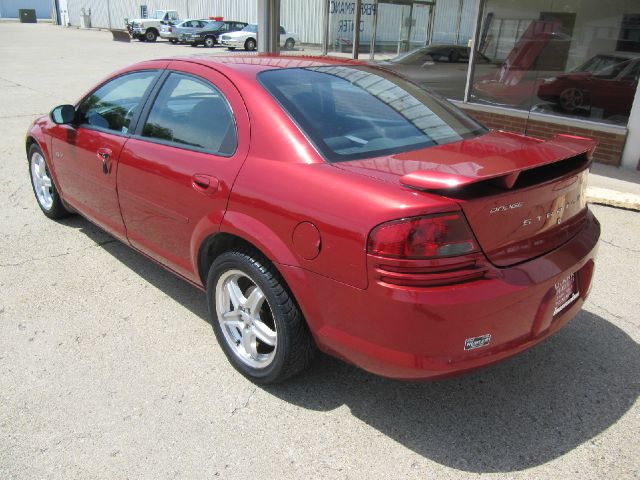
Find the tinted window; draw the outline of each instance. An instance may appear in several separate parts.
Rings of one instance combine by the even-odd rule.
[[[328,161],[340,161],[371,157],[449,143],[476,136],[487,131],[467,116],[413,84],[389,73],[368,67],[333,66],[301,69],[286,69],[265,71],[259,75],[260,82],[273,95],[307,135]]]
[[[209,83],[187,75],[172,73],[162,87],[152,107],[142,132],[142,136],[158,139],[189,147],[223,155],[232,155],[237,144],[237,132],[235,122],[228,102],[219,90]]]
[[[131,120],[139,108],[143,97],[156,75],[156,71],[144,71],[121,76],[105,84],[83,100],[78,108],[84,123],[97,127],[124,133],[128,132]]]
[[[192,26],[192,22],[190,21],[186,21],[188,22],[182,22],[184,23],[180,24],[180,27],[185,28],[190,28]]]
[[[285,29],[283,28],[285,27],[280,26],[279,29],[279,34],[284,35],[287,33]]]

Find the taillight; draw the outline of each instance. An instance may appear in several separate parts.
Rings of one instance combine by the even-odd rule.
[[[474,237],[462,213],[447,213],[420,217],[407,218],[382,224],[372,230],[369,236],[368,245],[368,253],[378,256],[400,258],[433,258],[454,256],[477,252],[478,248]]]

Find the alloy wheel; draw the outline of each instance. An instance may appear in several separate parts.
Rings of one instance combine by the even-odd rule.
[[[44,210],[49,210],[52,208],[54,199],[53,198],[52,181],[44,158],[38,151],[31,156],[31,174],[33,187],[38,201],[41,206]]]
[[[225,340],[233,353],[241,362],[250,367],[260,369],[265,368],[273,362],[277,347],[277,335],[275,323],[271,309],[264,293],[252,278],[240,270],[231,270],[222,274],[218,280],[215,289],[215,301],[217,318]]]

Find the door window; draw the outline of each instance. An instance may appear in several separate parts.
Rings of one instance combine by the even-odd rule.
[[[156,76],[156,71],[142,71],[123,75],[112,80],[100,87],[81,102],[78,108],[83,124],[120,133],[127,133],[132,119],[137,112],[144,96]]]
[[[200,150],[228,157],[234,153],[237,145],[237,130],[232,112],[227,100],[219,90],[209,83],[189,75],[171,73],[160,90],[142,130],[142,136],[172,143],[179,147]]]
[[[192,23],[191,21],[187,21],[187,22],[182,23],[181,27],[184,28],[190,28],[192,27]]]

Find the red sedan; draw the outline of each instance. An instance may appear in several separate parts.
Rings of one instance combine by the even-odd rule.
[[[25,140],[32,183],[40,209],[51,219],[78,212],[117,238],[205,291],[217,339],[233,366],[256,383],[282,381],[308,366],[317,348],[381,375],[405,379],[430,379],[456,374],[496,362],[526,349],[554,333],[578,313],[590,289],[600,227],[586,205],[584,191],[595,142],[562,134],[547,142],[504,132],[490,132],[455,107],[391,73],[369,65],[341,60],[246,56],[172,59],[140,63],[113,74],[74,105],[61,105],[32,125]]]

